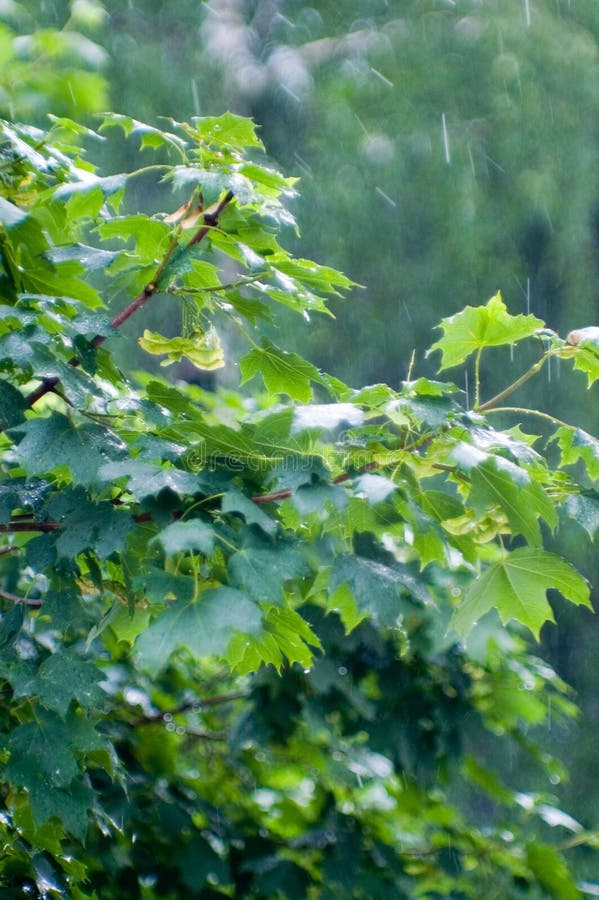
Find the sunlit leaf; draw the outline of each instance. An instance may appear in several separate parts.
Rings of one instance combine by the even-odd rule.
[[[442,354],[441,370],[461,364],[473,353],[485,347],[493,347],[512,344],[534,334],[536,330],[542,328],[545,323],[531,315],[510,315],[500,294],[496,293],[485,306],[469,307],[450,317],[442,320],[440,326],[444,332],[443,337],[433,344],[429,352],[440,350]]]

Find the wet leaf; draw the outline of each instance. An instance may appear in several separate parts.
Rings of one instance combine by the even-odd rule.
[[[487,568],[476,580],[453,615],[449,625],[464,637],[480,619],[493,608],[497,609],[504,625],[512,619],[523,623],[538,640],[541,626],[547,621],[554,621],[553,613],[546,597],[547,590],[555,589],[573,603],[591,608],[589,586],[583,577],[568,563],[558,556],[545,550],[525,547],[504,554],[500,560]]]
[[[509,314],[499,292],[488,301],[487,306],[473,307],[468,306],[460,312],[448,318],[442,319],[440,326],[445,334],[430,349],[430,353],[439,350],[442,354],[441,370],[461,364],[473,353],[483,348],[510,345],[534,334],[536,330],[542,328],[545,323],[531,315],[521,315],[513,316]]]

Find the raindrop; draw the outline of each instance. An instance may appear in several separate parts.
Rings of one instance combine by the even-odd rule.
[[[474,160],[470,142],[467,145],[467,150],[473,177],[476,178],[476,172]]]
[[[469,387],[468,374],[467,369],[464,374],[465,389],[466,403],[466,407],[468,410],[470,405],[469,402]]]
[[[447,127],[445,113],[443,112],[441,117],[442,121],[442,129],[444,149],[445,159],[446,163],[450,165],[451,159],[449,141],[449,137]]]
[[[529,28],[531,24],[531,13],[529,0],[524,0],[524,9],[526,25]]]
[[[293,90],[283,83],[281,83],[280,88],[286,92],[289,96],[299,104],[301,104],[301,99]]]
[[[396,202],[384,191],[378,186],[376,185],[375,190],[388,204],[394,208],[397,206]]]
[[[370,71],[384,83],[387,87],[392,88],[394,87],[394,83],[380,72],[376,69],[370,65]]]
[[[194,111],[196,115],[200,115],[200,102],[198,88],[196,79],[191,79],[191,87],[193,102]]]
[[[340,666],[338,669],[338,674],[342,676],[344,676],[348,674],[348,669],[344,666]]]
[[[312,169],[310,165],[296,152],[294,152],[294,157],[300,166],[308,175],[312,175]]]

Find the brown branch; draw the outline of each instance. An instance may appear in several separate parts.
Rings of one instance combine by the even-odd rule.
[[[262,504],[290,498],[294,491],[286,488],[281,490],[265,494],[255,495],[250,498],[255,504]],[[356,473],[352,474],[345,472],[335,477],[332,481],[333,484],[340,484],[362,474],[380,468],[378,463],[373,462],[365,465]]]
[[[8,554],[12,552],[19,551],[21,548],[15,545],[12,545],[0,548],[0,556]]]
[[[200,707],[209,707],[226,703],[239,699],[245,699],[250,695],[244,691],[235,691],[205,698],[199,701],[196,701],[196,705]]]
[[[211,228],[216,227],[220,216],[228,204],[233,200],[234,196],[233,191],[228,191],[224,198],[218,204],[214,211],[205,213],[203,217],[204,223],[198,231],[187,244],[186,249],[201,242]]]
[[[193,737],[201,740],[221,742],[225,742],[228,740],[228,736],[226,732],[210,732],[186,728],[185,727],[184,736],[189,737]]]
[[[208,697],[203,699],[196,699],[182,703],[176,707],[168,710],[146,715],[131,723],[132,727],[140,727],[165,721],[165,717],[172,717],[179,714],[207,707],[211,707],[231,702],[240,699],[245,699],[249,697],[248,693],[244,691],[236,691]]]
[[[0,525],[0,533],[31,532],[51,532],[59,530],[61,526],[60,522],[48,521],[43,521],[37,522],[33,520],[14,520],[9,523]]]
[[[0,589],[0,597],[9,601],[15,604],[21,604],[36,608],[42,607],[43,599],[31,599],[13,594]]]
[[[149,300],[161,287],[160,283],[169,262],[178,245],[177,239],[173,237],[156,271],[153,280],[146,285],[139,295],[111,320],[110,326],[113,330],[118,328]],[[226,207],[234,198],[233,191],[228,191],[212,212],[205,213],[203,217],[203,224],[185,247],[184,252],[194,245],[198,244],[202,241],[212,228],[216,227],[220,216]],[[59,383],[59,378],[45,378],[41,383],[25,400],[30,408],[40,399],[48,393],[54,391]],[[105,342],[107,335],[96,335],[92,341],[92,346],[97,347]],[[69,365],[76,367],[82,363],[77,357],[72,357],[69,361]]]

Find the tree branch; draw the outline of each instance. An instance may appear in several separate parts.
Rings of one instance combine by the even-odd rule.
[[[221,705],[227,703],[232,702],[238,699],[246,699],[250,695],[245,691],[234,691],[200,699],[196,699],[182,703],[176,707],[168,710],[146,715],[131,723],[132,727],[139,727],[165,721],[165,717],[169,717],[190,711]]]
[[[173,237],[155,273],[153,280],[147,284],[137,297],[133,300],[118,314],[111,321],[111,326],[113,330],[118,328],[149,300],[161,287],[160,283],[169,262],[178,245],[177,239]],[[213,227],[217,226],[221,214],[234,198],[233,192],[229,190],[212,212],[208,212],[203,215],[203,224],[184,248],[184,252],[201,242]],[[39,386],[25,398],[27,403],[30,408],[42,397],[55,390],[59,382],[59,378],[49,378],[43,380]],[[98,347],[106,341],[108,335],[96,335],[92,341],[93,346]],[[76,357],[72,357],[69,361],[69,366],[78,367],[82,362]]]
[[[4,555],[20,550],[21,548],[15,545],[11,545],[4,547],[0,548],[0,556]]]
[[[0,533],[31,532],[51,532],[59,530],[61,526],[60,522],[50,521],[42,521],[38,522],[33,520],[19,520],[13,520],[7,524],[0,525]]]
[[[9,601],[15,604],[21,604],[36,608],[42,607],[43,600],[37,598],[31,599],[13,594],[0,589],[0,597]]]

